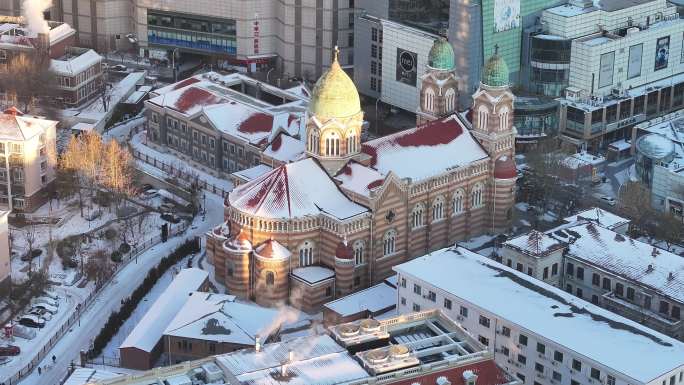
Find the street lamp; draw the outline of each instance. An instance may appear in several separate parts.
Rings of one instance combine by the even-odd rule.
[[[378,124],[379,124],[378,115],[378,105],[381,99],[379,96],[377,99],[376,97],[375,108],[375,127],[376,135],[379,135]]]
[[[176,51],[177,53],[179,49],[177,46],[172,52],[172,65],[174,84],[177,80],[177,74],[175,62]]]

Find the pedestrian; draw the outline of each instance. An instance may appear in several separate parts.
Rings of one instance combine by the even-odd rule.
[[[38,374],[41,375],[41,369],[42,368],[38,367]]]

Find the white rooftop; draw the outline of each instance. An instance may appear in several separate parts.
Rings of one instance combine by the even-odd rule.
[[[451,248],[440,250],[394,267],[403,276],[414,277],[475,305],[479,308],[517,325],[531,332],[561,345],[581,356],[588,358],[644,383],[650,382],[664,373],[684,366],[684,343],[651,330],[637,323],[600,308],[552,286],[463,248]]]
[[[316,284],[326,280],[334,277],[335,275],[334,271],[328,268],[320,266],[307,266],[293,269],[291,274],[295,277],[306,282],[310,284]]]
[[[553,237],[569,243],[569,252],[573,257],[633,281],[649,287],[663,295],[684,304],[684,259],[680,256],[667,251],[622,235],[605,228],[589,223],[583,223],[575,226],[562,228],[548,233]]]
[[[547,255],[552,252],[560,249],[564,247],[563,243],[544,233],[536,230],[533,230],[528,233],[509,240],[504,243],[505,246],[534,257],[539,257]]]
[[[57,74],[65,76],[74,76],[84,71],[93,66],[98,64],[102,61],[102,57],[93,50],[91,49],[76,55],[71,55],[63,57],[59,59],[52,59],[50,63],[50,69]]]
[[[259,164],[259,165],[246,169],[234,172],[232,175],[246,182],[250,181],[259,177],[273,170],[273,168],[267,165],[263,164]]]
[[[314,159],[308,158],[296,162],[283,165],[251,181],[237,187],[229,194],[228,198],[230,205],[248,214],[266,218],[297,218],[325,213],[339,219],[345,219],[368,212],[367,208],[357,204],[344,195],[321,167]]]
[[[373,314],[396,306],[397,298],[397,289],[385,282],[379,284],[327,303],[323,306],[326,308],[344,317],[367,311]]]
[[[274,309],[261,307],[253,304],[235,302],[235,296],[202,292],[193,292],[163,333],[165,335],[195,339],[254,346],[256,336],[263,330],[275,322],[278,312]],[[269,336],[260,336],[265,340]]]
[[[124,341],[119,348],[136,348],[147,352],[151,352],[162,336],[165,329],[172,321],[189,298],[189,294],[198,290],[208,278],[208,273],[198,268],[190,268],[181,270],[166,290],[159,297]]]
[[[619,216],[598,207],[595,207],[578,213],[575,215],[564,218],[564,221],[568,223],[573,223],[582,220],[586,220],[594,222],[600,226],[608,229],[613,230],[621,226],[628,224],[630,220]]]
[[[371,166],[385,176],[392,171],[401,178],[411,178],[415,180],[419,180],[438,175],[454,168],[467,166],[479,160],[487,159],[488,155],[457,116],[452,116],[394,134],[363,143],[363,151],[372,157]]]
[[[66,380],[62,385],[89,385],[95,381],[113,378],[118,376],[121,374],[113,373],[108,371],[97,369],[86,368],[82,368],[78,367],[74,371]]]

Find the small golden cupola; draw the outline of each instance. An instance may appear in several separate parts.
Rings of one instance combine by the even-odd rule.
[[[353,81],[340,65],[338,58],[339,49],[335,46],[335,52],[330,68],[319,78],[312,92],[308,111],[309,117],[307,124],[307,154],[319,160],[329,174],[334,174],[349,160],[356,155],[360,155],[361,145],[361,132],[363,121],[363,113],[361,109],[360,96]]]

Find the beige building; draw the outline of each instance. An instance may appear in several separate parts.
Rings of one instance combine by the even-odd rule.
[[[140,47],[142,53],[148,56],[158,58],[166,56],[177,47],[181,54],[191,53],[205,56],[254,69],[261,64],[275,65],[288,75],[316,79],[330,64],[330,58],[335,45],[342,47],[342,62],[346,65],[352,65],[353,27],[353,0],[232,0],[228,1],[200,0],[169,0],[162,3],[155,0],[103,0],[95,1],[73,0],[60,0],[55,9],[54,16],[72,25],[78,32],[79,44],[93,47],[100,51]]]
[[[4,206],[10,211],[23,211],[32,212],[46,202],[48,197],[47,191],[55,178],[56,156],[56,128],[58,122],[26,115],[13,107],[4,111],[0,116],[0,206]]]
[[[6,290],[9,286],[11,277],[10,252],[8,222],[7,222],[9,211],[0,212],[0,295],[6,295]]]
[[[433,120],[426,124],[367,142],[361,143],[362,112],[356,87],[335,59],[330,70],[321,77],[312,92],[306,129],[306,153],[303,159],[284,164],[235,188],[225,200],[225,224],[208,234],[207,249],[218,279],[226,284],[229,292],[243,298],[254,298],[258,304],[273,305],[286,301],[306,311],[316,311],[326,302],[380,282],[392,274],[393,266],[466,238],[507,229],[513,204],[516,173],[514,158],[513,95],[508,86],[508,72],[500,56],[496,55],[490,59],[479,90],[473,96],[476,113],[472,122],[451,110],[432,111]]]

